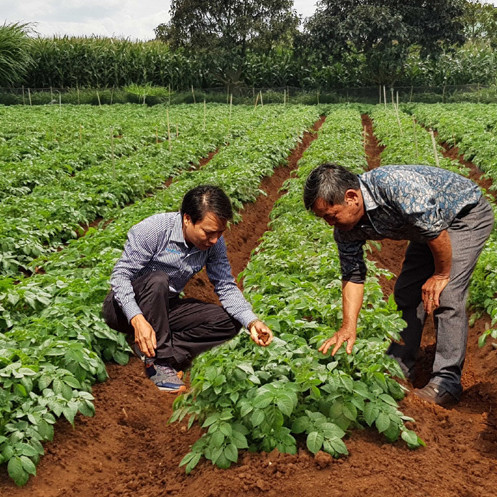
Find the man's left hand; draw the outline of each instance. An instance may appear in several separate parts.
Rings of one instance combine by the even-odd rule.
[[[264,322],[257,320],[249,324],[248,328],[250,333],[251,338],[256,344],[264,347],[269,345],[272,341],[274,337],[272,332],[268,326]]]
[[[428,279],[422,287],[422,298],[425,311],[427,314],[431,314],[435,309],[439,307],[440,303],[440,296],[442,292],[449,282],[450,278],[448,276],[438,275],[434,275]]]

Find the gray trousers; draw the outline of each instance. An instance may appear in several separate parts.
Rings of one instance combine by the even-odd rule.
[[[461,378],[467,344],[468,324],[466,306],[469,283],[479,256],[492,230],[495,216],[490,205],[483,196],[479,203],[466,213],[456,218],[448,229],[452,247],[452,264],[450,280],[440,296],[440,305],[433,313],[434,322],[437,336],[436,348],[431,381],[443,387],[458,399],[462,393]],[[421,287],[434,272],[434,263],[432,254],[427,244],[411,242],[407,249],[401,272],[395,286],[394,292],[395,300],[408,326],[400,333],[404,344],[392,343],[387,353],[396,358],[406,373],[412,373],[421,342],[421,338],[426,316],[423,305]]]

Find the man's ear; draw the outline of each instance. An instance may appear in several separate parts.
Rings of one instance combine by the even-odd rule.
[[[359,194],[357,190],[352,189],[348,189],[345,193],[345,199],[344,197],[345,202],[349,205],[358,205],[359,203]]]

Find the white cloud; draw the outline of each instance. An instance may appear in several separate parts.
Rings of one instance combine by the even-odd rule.
[[[146,41],[155,38],[154,28],[170,19],[169,11],[171,0],[18,0],[0,0],[0,23],[10,23],[14,22],[31,23],[38,34],[49,37],[56,35],[81,36],[99,35],[142,40]],[[310,16],[314,12],[316,2],[311,0],[294,0],[295,8],[304,18]]]

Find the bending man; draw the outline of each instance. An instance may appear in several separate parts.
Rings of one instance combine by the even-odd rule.
[[[162,213],[151,216],[130,229],[123,253],[113,270],[111,277],[111,291],[105,299],[103,310],[105,320],[111,328],[134,335],[135,351],[144,359],[146,373],[159,389],[174,392],[184,391],[185,387],[177,372],[190,367],[192,359],[201,353],[234,337],[243,325],[249,330],[252,340],[259,345],[266,346],[274,339],[271,330],[256,316],[236,285],[227,256],[225,243],[222,235],[233,214],[230,200],[220,188],[204,184],[191,190],[184,196],[180,212]],[[195,299],[180,298],[180,294],[191,277],[205,267],[222,305],[209,304]]]
[[[319,348],[325,354],[333,345],[332,356],[347,341],[346,352],[351,353],[356,337],[357,321],[363,299],[363,286],[366,274],[366,266],[363,259],[363,246],[366,240],[387,238],[410,241],[394,291],[395,299],[407,325],[401,334],[404,344],[392,343],[388,353],[398,361],[406,376],[411,380],[426,316],[433,313],[437,336],[436,352],[430,382],[423,388],[414,392],[417,396],[433,403],[446,406],[459,401],[462,392],[461,377],[467,343],[468,323],[465,309],[469,282],[479,256],[492,229],[494,218],[493,210],[478,188],[472,181],[449,171],[429,166],[384,166],[359,175],[353,174],[341,166],[330,164],[323,164],[312,171],[307,179],[304,191],[304,205],[334,228],[334,237],[339,251],[343,282],[343,322],[341,328]]]

